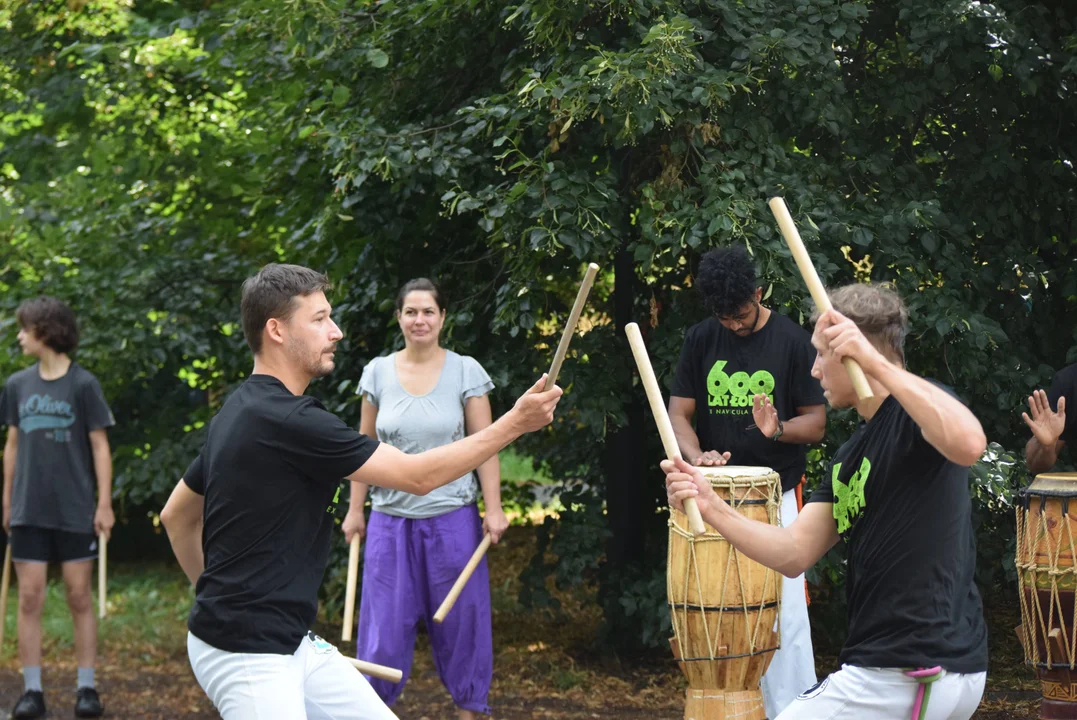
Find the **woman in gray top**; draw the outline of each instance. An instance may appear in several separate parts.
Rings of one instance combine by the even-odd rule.
[[[349,543],[354,533],[366,537],[356,656],[403,670],[403,679],[397,684],[371,678],[371,684],[388,706],[394,704],[408,678],[419,621],[425,622],[439,675],[458,708],[458,718],[469,720],[490,712],[487,701],[493,670],[493,656],[488,568],[484,557],[443,624],[430,620],[486,532],[496,544],[509,524],[501,506],[499,461],[496,455],[478,469],[424,496],[376,487],[369,488],[372,506],[369,524],[362,513],[369,487],[354,482],[350,508],[342,528]],[[442,348],[438,340],[446,315],[439,288],[426,278],[406,282],[398,295],[396,316],[406,343],[404,350],[374,359],[365,368],[357,391],[363,395],[360,431],[410,454],[452,443],[489,425],[493,418],[488,393],[495,386],[476,360]],[[479,517],[477,501],[481,491],[486,507],[485,519]]]

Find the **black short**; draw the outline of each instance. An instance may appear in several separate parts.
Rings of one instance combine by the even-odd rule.
[[[59,530],[27,526],[11,527],[9,538],[13,562],[57,562],[62,563],[95,560],[98,556],[98,537],[92,533],[76,533]]]

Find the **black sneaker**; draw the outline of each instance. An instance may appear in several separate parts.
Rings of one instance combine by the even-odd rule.
[[[29,690],[22,695],[16,704],[11,716],[17,720],[27,720],[41,718],[46,715],[46,707],[43,692],[35,690]]]
[[[101,717],[104,713],[104,709],[97,692],[94,688],[86,687],[78,689],[74,713],[76,717],[83,718],[92,718]]]

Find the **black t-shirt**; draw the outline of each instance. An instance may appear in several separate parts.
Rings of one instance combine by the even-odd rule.
[[[797,407],[825,404],[825,399],[820,384],[810,373],[816,354],[808,332],[785,316],[773,311],[766,324],[759,331],[741,338],[712,317],[691,327],[686,334],[672,388],[672,395],[696,400],[695,425],[701,449],[705,451],[731,452],[731,464],[770,467],[781,475],[783,492],[799,484],[806,466],[806,446],[772,441],[755,428],[747,429],[753,423],[752,400],[755,393],[768,393],[782,422],[795,417]]]
[[[230,652],[292,654],[317,616],[317,592],[327,565],[336,504],[343,479],[362,466],[379,443],[355,431],[311,397],[294,395],[277,379],[267,375],[253,375],[234,392],[211,422],[203,451],[183,475],[186,485],[205,497],[203,541],[206,568],[196,584],[196,599],[187,623],[192,634],[212,646]]]
[[[1077,363],[1062,369],[1054,376],[1052,384],[1048,392],[1048,397],[1051,408],[1056,411],[1059,398],[1066,397],[1066,420],[1064,429],[1060,439],[1070,445],[1077,443]]]
[[[848,548],[847,579],[849,634],[838,661],[862,667],[904,668],[941,666],[949,672],[972,673],[987,671],[987,634],[980,595],[974,581],[976,555],[967,469],[949,461],[923,438],[921,429],[893,396],[887,397],[869,422],[862,423],[850,439],[838,449],[831,468],[830,481],[821,483],[808,501],[832,503],[838,530]]]

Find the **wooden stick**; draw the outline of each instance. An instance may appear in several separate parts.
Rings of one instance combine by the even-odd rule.
[[[651,365],[639,327],[636,323],[629,323],[625,329],[650,405],[668,459],[672,460],[682,458],[655,374]],[[684,509],[688,518],[690,531],[696,536],[704,535],[706,529],[694,498],[689,498],[684,501]]]
[[[342,641],[347,642],[351,641],[355,606],[360,543],[359,533],[355,533],[350,544],[345,603],[344,612],[344,621],[342,633]]]
[[[599,268],[598,264],[590,263],[585,273],[547,375],[543,390],[548,391],[553,388],[573,337],[582,311]],[[492,541],[491,536],[487,534],[463,570],[434,616],[435,623],[441,623],[452,608],[477,565],[489,548]]]
[[[570,314],[563,331],[559,344],[547,375],[544,391],[549,391],[554,385],[566,355],[588,295],[599,268],[598,264],[590,263],[586,271]]]
[[[769,200],[768,204],[777,220],[782,234],[793,256],[818,310],[822,313],[832,309],[832,304],[822,284],[784,201],[781,197],[774,197]],[[873,392],[862,369],[856,361],[848,357],[842,360],[858,396],[862,400],[873,398]]]
[[[490,546],[492,539],[491,534],[486,534],[478,547],[471,557],[444,600],[434,615],[435,622],[440,624],[452,608],[470,577]]]
[[[99,553],[98,568],[99,600],[99,619],[103,619],[106,617],[107,565],[107,544],[108,540],[105,533],[99,533]]]
[[[357,670],[367,675],[395,683],[400,682],[402,678],[402,671],[400,670],[344,656]]]
[[[5,632],[7,601],[9,589],[12,563],[12,553],[9,534],[3,563],[2,578],[0,581],[0,657],[3,653],[3,643]]]

